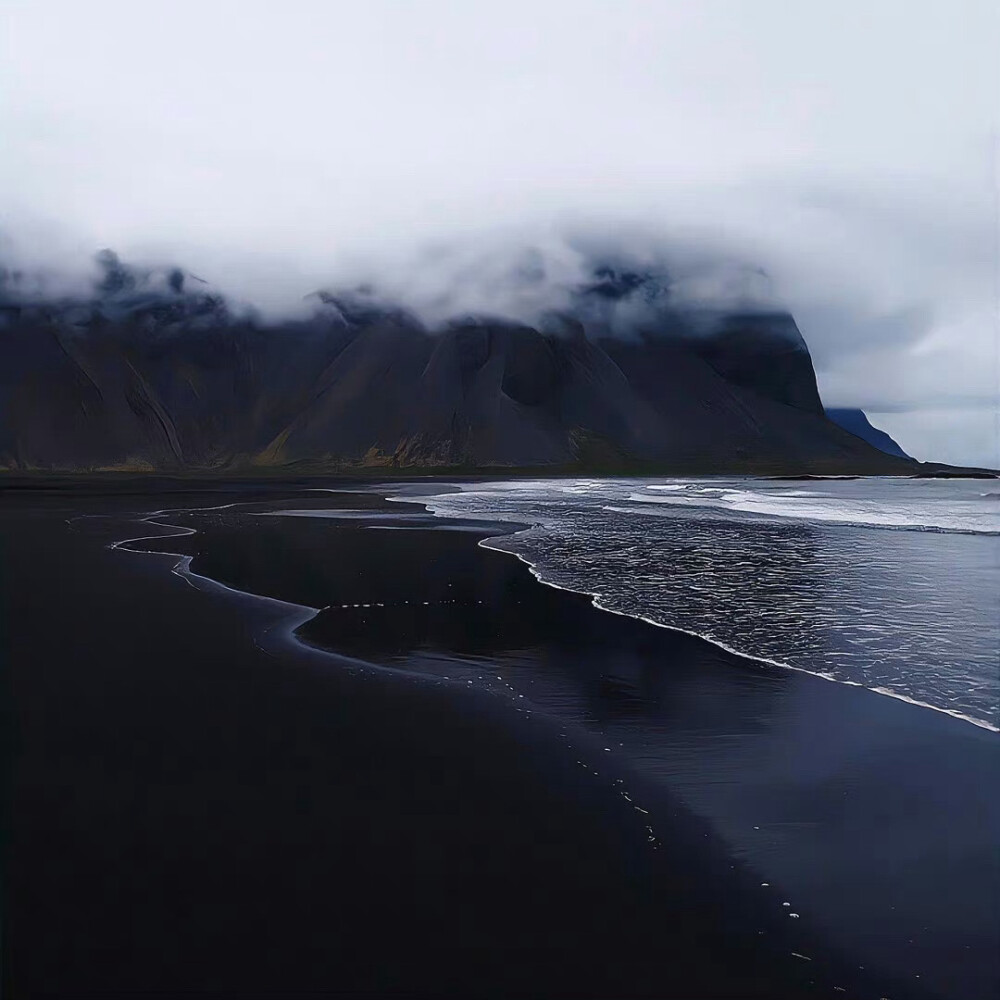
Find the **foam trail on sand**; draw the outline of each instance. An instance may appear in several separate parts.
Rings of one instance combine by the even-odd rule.
[[[590,597],[594,607],[605,612],[635,619],[656,627],[696,637],[712,644],[729,654],[753,663],[764,664],[813,676],[827,681],[862,688],[866,687],[861,682],[842,679],[824,671],[806,669],[783,661],[753,654],[729,645],[709,635],[660,622],[639,613],[622,611],[607,605],[600,594],[559,584],[545,578],[544,573],[539,567],[521,554],[499,546],[497,542],[515,537],[517,534],[485,539],[478,544],[482,547],[514,556],[527,566],[532,574],[540,583],[553,588]],[[929,704],[883,687],[866,688],[873,693],[889,697],[919,707],[935,711],[993,732],[1000,732],[999,728],[987,722],[956,711]]]
[[[198,535],[198,529],[157,520],[172,515],[200,514],[256,504],[261,501],[246,501],[208,507],[170,508],[131,516],[137,522],[165,529],[162,533],[147,534],[116,540],[106,546],[109,550],[126,552],[147,557],[172,559],[171,573],[196,590],[220,593],[261,604],[279,612],[281,617],[278,625],[263,629],[262,636],[274,650],[290,645],[320,656],[331,658],[353,670],[386,674],[415,683],[451,684],[456,687],[462,686],[445,676],[412,668],[402,671],[390,666],[349,656],[313,645],[300,636],[299,629],[326,609],[291,602],[234,587],[192,569],[194,556],[181,553],[132,547],[143,542],[157,542],[167,539]],[[253,642],[264,654],[274,654],[254,637]],[[107,515],[81,515],[80,519],[102,517]],[[347,493],[351,490],[322,490],[331,493]],[[320,517],[330,512],[316,511]]]

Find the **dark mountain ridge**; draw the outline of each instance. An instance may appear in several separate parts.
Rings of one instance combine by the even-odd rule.
[[[807,347],[790,314],[776,310],[683,308],[673,305],[666,278],[603,266],[574,293],[570,308],[545,317],[535,326],[492,317],[457,318],[432,331],[407,310],[380,302],[370,289],[310,296],[313,311],[307,318],[274,323],[234,311],[224,298],[181,269],[136,272],[107,250],[97,257],[101,272],[90,296],[46,298],[26,293],[18,275],[0,274],[0,465],[9,470],[239,471],[279,467],[331,471],[368,467],[493,469],[518,467],[705,472],[748,471],[910,472],[915,463],[887,455],[826,419]]]

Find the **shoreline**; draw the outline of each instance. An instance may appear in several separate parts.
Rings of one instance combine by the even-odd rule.
[[[817,848],[810,848],[806,855],[802,854],[803,846],[797,847],[795,838],[801,840],[800,834],[787,825],[788,809],[792,808],[792,818],[799,807],[792,800],[776,809],[769,801],[779,803],[792,794],[795,785],[789,786],[781,775],[771,777],[761,772],[761,760],[754,748],[765,734],[769,743],[776,740],[775,746],[782,746],[787,739],[795,737],[795,729],[805,726],[807,731],[817,722],[822,726],[815,734],[808,733],[808,742],[789,744],[799,749],[780,752],[778,759],[793,764],[803,752],[828,756],[832,738],[835,746],[843,743],[846,751],[857,738],[847,739],[851,732],[842,730],[838,720],[842,720],[861,733],[871,733],[869,739],[878,735],[878,745],[884,743],[887,748],[898,748],[910,746],[919,751],[913,761],[921,782],[925,781],[927,768],[917,762],[930,753],[929,761],[941,756],[942,740],[947,740],[949,746],[957,738],[953,751],[943,756],[942,761],[953,760],[947,767],[956,767],[955,762],[963,760],[964,747],[975,747],[976,739],[971,742],[965,737],[966,725],[959,734],[951,724],[945,728],[938,725],[922,725],[926,713],[900,712],[875,703],[885,703],[902,708],[902,703],[894,698],[864,699],[858,702],[857,695],[851,694],[851,687],[842,683],[831,685],[817,685],[807,679],[816,676],[805,671],[789,673],[785,667],[775,667],[767,662],[745,657],[733,657],[707,638],[668,628],[649,629],[647,622],[633,616],[613,611],[608,616],[603,613],[608,610],[595,605],[593,595],[580,593],[540,580],[525,559],[500,559],[500,554],[508,556],[516,553],[494,548],[487,544],[491,539],[507,536],[496,532],[497,521],[470,523],[467,530],[486,536],[474,541],[465,537],[465,532],[441,531],[447,520],[428,512],[420,497],[403,497],[398,500],[382,499],[381,495],[368,489],[357,494],[349,490],[334,491],[344,495],[345,506],[352,498],[366,496],[377,504],[384,505],[377,510],[387,509],[395,502],[409,503],[420,510],[429,522],[417,530],[364,532],[364,518],[350,524],[343,522],[330,533],[324,527],[334,528],[333,522],[325,526],[312,518],[260,518],[255,522],[253,518],[270,512],[262,509],[246,513],[246,507],[272,508],[279,502],[286,505],[296,503],[304,491],[298,487],[292,487],[271,495],[239,500],[234,504],[216,504],[214,513],[209,513],[211,506],[161,509],[147,513],[133,512],[110,515],[116,518],[136,519],[169,533],[111,540],[106,546],[116,560],[118,551],[130,551],[134,553],[167,557],[171,562],[169,574],[162,574],[163,563],[153,567],[154,576],[163,576],[168,582],[175,575],[196,591],[215,592],[223,601],[207,601],[201,612],[209,622],[217,614],[223,617],[230,614],[226,608],[247,621],[246,641],[268,657],[289,661],[278,666],[273,683],[298,683],[293,676],[295,661],[314,662],[319,669],[319,676],[335,681],[338,674],[350,675],[354,670],[364,675],[376,674],[385,679],[388,691],[397,690],[396,698],[418,698],[421,703],[444,699],[444,703],[453,704],[458,712],[472,711],[476,718],[490,719],[516,737],[524,748],[534,747],[531,767],[540,769],[539,774],[552,774],[548,781],[555,781],[554,788],[568,789],[579,784],[580,794],[586,796],[588,801],[608,803],[599,807],[601,811],[615,810],[611,803],[617,801],[640,825],[634,832],[640,836],[637,845],[630,850],[640,853],[620,856],[631,865],[645,866],[648,862],[641,860],[646,834],[641,828],[644,821],[654,829],[657,838],[666,834],[666,844],[686,844],[684,851],[693,851],[691,858],[702,858],[694,864],[692,875],[699,873],[705,881],[701,889],[691,888],[692,893],[707,892],[713,900],[721,894],[727,901],[726,906],[735,907],[732,915],[719,924],[741,929],[742,934],[748,926],[771,927],[774,919],[775,933],[783,934],[791,929],[809,943],[793,943],[787,949],[773,940],[765,951],[772,956],[769,974],[778,978],[789,976],[787,991],[772,985],[770,995],[799,995],[802,990],[812,996],[811,989],[805,981],[796,980],[796,969],[784,970],[782,955],[791,956],[791,961],[798,963],[815,978],[825,976],[828,969],[834,977],[828,982],[857,990],[861,986],[847,979],[844,971],[852,967],[850,958],[842,959],[841,955],[852,955],[853,946],[827,939],[829,918],[820,919],[825,905],[822,886],[810,884],[811,875],[800,886],[779,873],[794,874],[797,857],[807,864],[806,873],[811,859],[822,857],[825,864],[831,864],[834,875],[839,870],[837,866],[849,862],[850,858],[840,858],[828,848],[822,848],[822,854],[816,853]],[[541,701],[526,708],[533,696],[529,680],[533,676],[543,679],[550,673],[553,679],[560,675],[551,673],[557,668],[564,671],[577,661],[589,648],[591,633],[593,638],[601,637],[605,646],[594,649],[592,657],[595,665],[610,662],[607,658],[612,652],[628,660],[638,654],[659,661],[664,654],[655,652],[662,646],[666,650],[677,649],[671,656],[680,657],[667,674],[658,666],[655,674],[664,682],[669,681],[679,695],[690,687],[691,696],[683,695],[667,721],[656,723],[656,729],[649,732],[665,734],[672,743],[673,749],[642,749],[642,728],[635,729],[631,720],[641,723],[643,716],[635,715],[636,709],[615,709],[611,702],[607,706],[611,711],[598,728],[603,732],[610,725],[607,737],[595,735],[593,725],[585,720],[582,726],[572,721],[572,716],[552,711],[552,703],[545,701],[550,696],[543,689]],[[483,626],[474,623],[470,625],[488,644],[480,651],[473,650],[472,662],[477,664],[480,673],[490,666],[495,666],[499,683],[493,684],[493,691],[466,680],[467,662],[459,650],[449,653],[447,643],[439,654],[433,641],[426,648],[410,647],[423,633],[418,632],[408,639],[399,627],[410,628],[409,622],[423,620],[430,614],[430,622],[439,622],[442,628],[449,621],[465,620],[465,615],[444,606],[427,607],[436,603],[435,586],[429,579],[418,583],[420,560],[415,557],[418,552],[432,558],[441,557],[443,567],[452,566],[457,570],[464,566],[477,578],[477,566],[490,567],[498,585],[503,581],[503,588],[517,587],[503,599],[509,602],[516,596],[530,604],[526,607],[519,604],[510,605],[510,612],[514,618],[495,618],[497,627],[506,622],[497,634],[504,637],[506,630],[513,629],[510,638],[493,653],[489,638],[495,627],[491,625],[482,633]],[[254,588],[253,574],[263,571],[271,575],[260,579],[271,579],[279,585],[282,577],[273,577],[273,556],[289,560],[290,580],[304,580],[296,561],[300,555],[314,561],[316,566],[325,566],[329,580],[341,580],[347,596],[343,600],[354,599],[353,608],[345,604],[342,612],[334,613],[333,606],[319,607],[317,601],[307,601],[305,591],[294,600],[285,600],[271,594],[282,592],[282,585],[277,589],[265,587],[263,591]],[[421,594],[423,601],[411,601],[412,605],[422,604],[423,608],[414,606],[409,609],[388,606],[378,611],[385,628],[368,625],[358,634],[356,626],[364,621],[366,603],[369,599],[364,580],[351,577],[352,567],[370,572],[382,565],[385,581],[396,581],[401,568],[414,576],[414,582],[418,587],[431,586],[431,591]],[[718,782],[738,781],[738,786],[749,779],[754,794],[748,804],[754,808],[743,820],[737,815],[730,817],[712,815],[712,804],[698,801],[698,795],[711,794],[713,788],[722,787]],[[899,783],[899,773],[891,769],[897,767],[891,762],[900,749],[894,749],[885,764],[891,768],[884,774],[877,770],[869,776],[867,769],[852,776],[851,782],[864,775],[869,787],[854,789],[851,796],[860,796],[850,815],[866,816],[870,807],[863,804],[882,787],[888,788]],[[892,984],[868,988],[864,995],[884,995],[897,997],[930,995],[926,991],[934,992],[933,978],[923,987],[920,979],[903,984],[897,971],[888,975]],[[769,892],[785,891],[784,899],[793,901],[796,913],[801,908],[803,919],[789,922],[787,911],[778,910],[769,916],[758,914],[758,906]],[[701,731],[706,727],[722,726],[719,734],[746,731],[748,757],[744,750],[728,757],[718,757],[718,752],[726,747],[714,742],[711,728]],[[314,551],[315,541],[332,538],[357,539],[360,546],[344,550],[345,561],[342,568],[336,564],[342,557],[336,556],[332,567],[328,565],[330,556],[322,547]],[[542,653],[542,659],[521,662],[525,655],[517,651],[521,642],[553,644],[551,653]],[[636,771],[636,762],[647,758],[670,762],[671,773],[664,778],[655,772],[644,771],[642,765]],[[730,862],[744,873],[736,880],[742,885],[737,898],[726,894],[722,887],[729,877],[725,871],[730,869]],[[195,518],[201,513],[206,519],[201,527],[194,527],[184,524],[166,524],[148,519],[177,517],[181,521],[188,513]],[[559,749],[560,729],[569,735],[568,741],[586,752],[576,754],[580,759],[574,764],[571,754]],[[850,880],[839,879],[844,884],[843,893],[851,885],[851,892],[867,892],[862,883],[873,876],[863,867],[854,878],[865,876],[856,888]],[[692,828],[691,821],[680,819],[676,813],[679,806],[670,806],[679,792],[682,796],[680,800],[681,811],[694,809],[697,821]],[[758,663],[763,669],[750,671],[735,669],[731,659],[748,660]],[[221,577],[214,575],[219,569],[218,556],[238,558]],[[975,990],[966,988],[961,994],[943,990],[941,995],[969,997],[980,995]],[[703,834],[695,832],[706,820],[702,817],[708,817],[706,829],[712,834],[711,841],[702,841]],[[245,550],[259,551],[265,558],[263,562],[255,556],[248,562],[244,556]],[[314,640],[324,635],[337,637],[333,647]],[[950,816],[959,829],[966,829],[961,817],[951,809]],[[352,555],[355,551],[365,553],[365,565],[354,563]],[[915,956],[918,971],[927,972],[920,966],[927,961],[927,955]],[[855,965],[877,968],[878,964],[855,958]],[[392,636],[400,636],[402,654],[395,652]],[[624,740],[625,748],[609,753],[608,748],[616,748],[619,734]],[[614,786],[614,774],[622,775],[627,783],[623,786]],[[966,894],[975,893],[977,885],[965,885],[960,890]],[[94,521],[86,530],[105,531],[105,527]],[[234,575],[250,589],[231,586]],[[443,572],[428,562],[424,569],[438,575]],[[181,551],[162,551],[155,548],[159,543]],[[696,991],[686,989],[674,995],[701,995]],[[317,579],[317,593],[323,593],[327,585]],[[863,837],[858,843],[859,850],[869,850]],[[912,815],[912,821],[919,826],[924,822],[918,815]],[[150,543],[147,549],[128,547],[144,542]],[[559,653],[559,643],[570,642],[564,653]],[[517,522],[503,522],[505,527],[516,530]],[[401,655],[405,658],[397,663],[384,660]],[[326,665],[332,663],[345,669],[330,671]],[[196,594],[190,599],[202,603],[204,594]],[[624,797],[615,788],[629,788],[629,794]],[[754,882],[754,873],[759,870],[767,873]],[[940,712],[933,714],[943,722],[949,717]],[[538,828],[543,830],[546,821],[539,815],[535,821],[543,824]],[[255,523],[266,529],[261,533],[250,526]],[[399,596],[413,596],[404,586]],[[758,843],[766,849],[763,855],[753,844]],[[788,889],[773,889],[786,882],[790,885]],[[672,852],[660,852],[667,855],[661,863],[667,863]],[[493,612],[483,612],[488,615],[484,622],[490,623]],[[813,765],[804,760],[807,775]],[[833,916],[836,920],[849,919],[837,916],[835,905]],[[517,630],[528,628],[522,639]],[[273,543],[261,538],[262,534],[273,538]],[[533,615],[540,616],[536,625],[532,625]],[[896,846],[893,833],[893,850],[907,850]],[[605,985],[599,992],[606,994],[610,986]],[[452,676],[449,681],[442,676],[442,671]],[[376,644],[371,650],[365,644],[372,641]],[[770,884],[770,889],[760,887],[761,882]],[[397,683],[405,677],[409,683],[401,685]],[[867,981],[869,973],[857,973]],[[548,617],[555,610],[558,614],[550,621]],[[329,553],[340,552],[334,544]],[[702,843],[716,845],[711,848],[701,847]],[[380,681],[375,687],[380,691],[384,686]],[[969,771],[969,767],[963,763],[960,770]],[[891,823],[885,833],[891,833],[894,828]],[[634,990],[623,995],[640,995]],[[646,652],[642,652],[648,642],[652,644]],[[827,694],[817,688],[832,689]],[[578,986],[573,992],[583,996]],[[683,722],[681,729],[677,731],[677,722]],[[631,736],[624,730],[618,731],[624,724]],[[613,822],[609,811],[606,822]],[[293,669],[293,674],[287,673],[286,666]],[[875,809],[885,809],[887,805],[881,804]],[[678,877],[675,871],[667,880]],[[191,564],[203,559],[201,566]],[[581,761],[593,763],[581,767]],[[617,732],[612,743],[611,731]],[[436,633],[432,631],[429,635],[432,641]],[[524,694],[524,702],[519,699],[518,694]],[[945,877],[942,870],[935,877]],[[749,822],[759,823],[750,829]],[[913,757],[913,752],[908,750],[907,757]],[[418,535],[422,540],[416,549]],[[522,578],[527,582],[523,584],[516,582]],[[601,771],[600,777],[590,771]],[[808,824],[802,831],[808,835]],[[212,637],[211,643],[222,642]],[[912,744],[913,739],[919,739],[919,744]],[[177,595],[170,599],[172,607]],[[442,760],[440,765],[451,767]],[[545,583],[544,587],[538,588],[538,583]],[[808,846],[809,837],[802,844]],[[126,565],[125,576],[130,576]],[[378,513],[373,506],[371,514]],[[882,785],[887,779],[891,785]],[[974,765],[970,773],[976,774]],[[676,848],[672,856],[677,859]],[[633,642],[640,644],[632,649]],[[246,693],[236,696],[243,699]],[[336,625],[341,620],[345,626]],[[821,764],[826,769],[831,764]],[[173,546],[170,539],[177,539]],[[911,884],[908,876],[905,884]],[[726,736],[727,744],[732,737]],[[843,760],[849,764],[850,757]],[[179,591],[188,591],[186,586]],[[727,793],[726,800],[733,796]],[[538,604],[537,612],[532,608]],[[574,767],[578,772],[574,778]],[[602,792],[604,785],[610,786]]]
[[[903,702],[913,706],[939,713],[993,733],[1000,733],[1000,727],[965,714],[930,704],[893,691],[887,688],[869,687],[859,682],[842,679],[764,656],[751,653],[735,648],[709,635],[662,623],[642,615],[614,609],[602,603],[602,595],[593,591],[565,586],[545,578],[543,569],[520,553],[490,544],[495,539],[513,537],[535,526],[518,527],[522,522],[508,521],[512,528],[511,532],[486,538],[477,543],[483,548],[512,556],[527,566],[533,577],[545,586],[590,598],[594,607],[603,612],[643,622],[654,627],[700,639],[740,659],[796,672],[837,684],[860,688],[868,692]],[[421,502],[418,497],[395,495],[384,499],[401,502]],[[424,506],[435,517],[447,518],[455,515],[439,514],[428,505]],[[995,533],[970,531],[965,533],[986,535]],[[899,529],[900,530],[938,530],[940,529],[920,529]]]
[[[561,591],[587,597],[597,611],[641,622],[656,628],[692,637],[742,660],[790,671],[836,684],[856,688],[926,710],[932,711],[991,733],[1000,733],[1000,727],[967,715],[923,702],[885,688],[869,687],[859,682],[842,679],[777,660],[743,651],[705,634],[658,622],[645,616],[611,608],[602,603],[602,594],[565,586],[544,578],[542,570],[522,554],[491,544],[495,540],[516,536],[535,527],[497,517],[494,523],[509,525],[510,531],[480,539],[476,544],[486,550],[513,557],[528,567],[533,578],[543,585]],[[121,540],[112,544],[109,548],[148,554],[177,556],[178,562],[170,571],[185,580],[198,579],[209,585],[250,598],[288,607],[307,614],[287,629],[289,639],[315,650],[324,648],[308,643],[297,632],[324,609],[295,604],[232,587],[210,577],[195,572],[190,568],[194,557],[178,553],[152,552],[127,548],[129,543],[172,537],[185,537],[197,533],[197,529],[158,523],[143,517],[142,522],[179,530],[173,535],[143,536]],[[454,518],[450,515],[439,515],[416,496],[376,494],[386,501],[419,505],[431,516],[445,520]],[[216,508],[181,508],[152,512],[149,518],[170,513],[185,514],[240,506],[235,503]],[[318,491],[334,494],[350,494],[356,491],[314,488]],[[358,495],[372,496],[368,491],[357,491]]]
[[[720,683],[726,686],[748,686],[752,689],[762,682],[767,689],[775,685],[784,686],[781,677],[800,678],[793,691],[801,690],[801,697],[814,706],[810,711],[820,711],[816,721],[826,718],[825,726],[843,712],[845,719],[858,715],[884,721],[888,726],[886,739],[893,741],[899,738],[910,740],[918,733],[929,746],[937,740],[957,740],[960,747],[968,738],[990,740],[989,746],[983,748],[986,755],[993,752],[992,737],[986,737],[983,727],[972,726],[948,713],[934,711],[913,713],[914,706],[901,699],[890,697],[870,698],[876,693],[866,688],[861,702],[857,701],[860,695],[852,693],[862,686],[829,681],[808,671],[791,669],[756,658],[730,653],[722,646],[700,635],[692,635],[680,629],[661,626],[649,631],[664,637],[664,641],[674,645],[682,639],[690,644],[690,652],[684,655],[713,661],[719,657],[726,661],[719,665]],[[331,633],[325,619],[335,612],[337,605],[331,605],[318,611],[298,623],[292,641],[311,649],[331,652],[336,656],[354,662],[374,663],[375,670],[387,669],[398,675],[413,678],[421,670],[420,657],[409,656],[404,664],[380,662],[381,640],[376,639],[374,651],[363,644],[356,653],[350,643],[344,645],[344,638],[334,638],[340,630]],[[600,625],[607,610],[595,604],[593,595],[550,584],[540,579],[526,560],[519,556],[514,560],[503,559],[503,563],[526,569],[531,588],[544,583],[543,592],[554,594],[557,608],[563,596],[584,602],[590,613],[596,616],[594,626],[607,632],[608,625]],[[488,557],[518,555],[507,550],[489,545],[490,538],[502,538],[517,530],[526,530],[519,522],[466,520],[467,529],[484,536],[476,540],[474,547]],[[300,523],[295,527],[289,526],[289,531],[303,533],[303,537],[319,539],[326,534],[317,534],[308,527],[308,523],[326,522],[326,528],[338,532],[354,533],[363,529],[364,517],[345,520],[333,514],[333,519],[304,516],[290,517],[282,516],[280,511],[260,512],[279,515],[268,520]],[[427,511],[428,523],[424,526],[408,524],[403,531],[393,531],[399,542],[385,551],[398,551],[402,555],[406,550],[403,536],[437,535],[439,544],[448,531],[450,521],[462,523],[462,518],[442,517]],[[460,691],[466,682],[460,673],[456,684],[454,655],[445,652],[442,659],[433,665],[433,669],[420,678],[438,684],[445,682]],[[385,499],[381,491],[368,489],[363,491],[335,491],[347,504],[351,496],[367,498],[378,503],[408,503],[423,510],[427,507],[419,495],[410,497],[404,496]],[[613,611],[610,619],[621,622],[630,633],[646,636],[650,623],[636,616]],[[497,672],[497,691],[505,696],[509,688],[513,697],[532,697],[528,688],[517,689],[517,684],[505,668]],[[343,614],[365,615],[366,602],[341,605]],[[756,669],[749,672],[733,668],[740,662],[754,664]],[[525,591],[525,598],[537,603],[542,595],[528,597],[535,591]],[[497,533],[498,522],[511,530],[506,534]],[[837,734],[834,747],[843,742],[844,736]],[[743,836],[730,828],[726,836]],[[436,543],[428,551],[438,551],[441,545]],[[492,661],[496,655],[486,652],[487,659]],[[435,602],[431,599],[422,602],[425,606]],[[380,614],[391,613],[388,605]],[[750,844],[743,844],[740,850],[751,848]],[[252,588],[242,593],[256,594]],[[836,731],[830,730],[828,737],[834,737]],[[700,743],[702,737],[696,737],[694,745]],[[412,519],[412,515],[400,514],[407,519]],[[250,536],[241,536],[248,544]],[[820,679],[829,683],[817,685]],[[521,695],[514,693],[515,689],[523,691]],[[545,705],[537,705],[545,713]],[[365,601],[360,595],[355,601]],[[441,670],[448,673],[442,679]],[[384,516],[373,512],[372,517]],[[928,726],[932,719],[939,721]],[[504,571],[505,578],[512,575]],[[831,689],[826,694],[821,689]]]

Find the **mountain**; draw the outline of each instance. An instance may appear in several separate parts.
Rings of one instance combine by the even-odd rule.
[[[380,301],[369,289],[314,295],[308,318],[272,324],[233,310],[225,299],[180,270],[137,272],[104,251],[99,279],[90,295],[50,298],[28,293],[18,275],[0,274],[0,464],[10,470],[245,470],[271,468],[330,471],[368,467],[489,469],[519,467],[604,470],[874,472],[911,471],[911,462],[885,454],[829,419],[821,404],[808,348],[788,312],[676,306],[663,278],[604,267],[594,269],[594,281],[575,290],[568,307],[532,325],[483,316],[461,317],[432,330],[404,309]]]
[[[865,412],[861,409],[841,408],[827,408],[825,412],[828,418],[839,426],[887,454],[897,457],[906,459],[910,458],[890,435],[871,424]]]

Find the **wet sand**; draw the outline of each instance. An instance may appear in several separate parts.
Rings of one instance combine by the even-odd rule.
[[[748,671],[708,644],[594,610],[587,599],[540,586],[516,559],[475,545],[489,530],[455,522],[429,526],[418,508],[391,506],[374,498],[307,494],[277,486],[176,495],[100,496],[61,492],[3,497],[3,600],[14,741],[9,785],[4,967],[11,996],[149,992],[228,995],[401,994],[648,996],[987,996],[996,974],[985,958],[992,927],[984,853],[994,820],[974,794],[996,763],[995,744],[948,728],[951,720],[857,690],[775,671]],[[958,920],[953,941],[921,942],[911,964],[890,940],[875,972],[860,956],[887,892],[915,891],[914,913],[961,869],[980,882],[953,906],[982,906],[980,941]],[[198,531],[159,546],[194,556],[190,569],[234,588],[321,610],[316,616],[168,572],[178,560],[107,549],[110,541],[171,530],[137,525],[129,512],[266,499],[262,506],[162,518]],[[828,828],[829,858],[839,865],[845,903],[839,911],[821,878],[790,915],[778,876],[762,888],[761,865],[801,883],[807,840],[790,834],[806,799]],[[273,516],[265,511],[321,505],[370,511],[345,521]],[[952,853],[925,863],[940,834],[942,802],[951,810]],[[888,851],[900,860],[884,893],[849,881],[875,877]],[[870,869],[840,857],[848,834],[871,859]],[[843,828],[869,814],[866,829]]]

